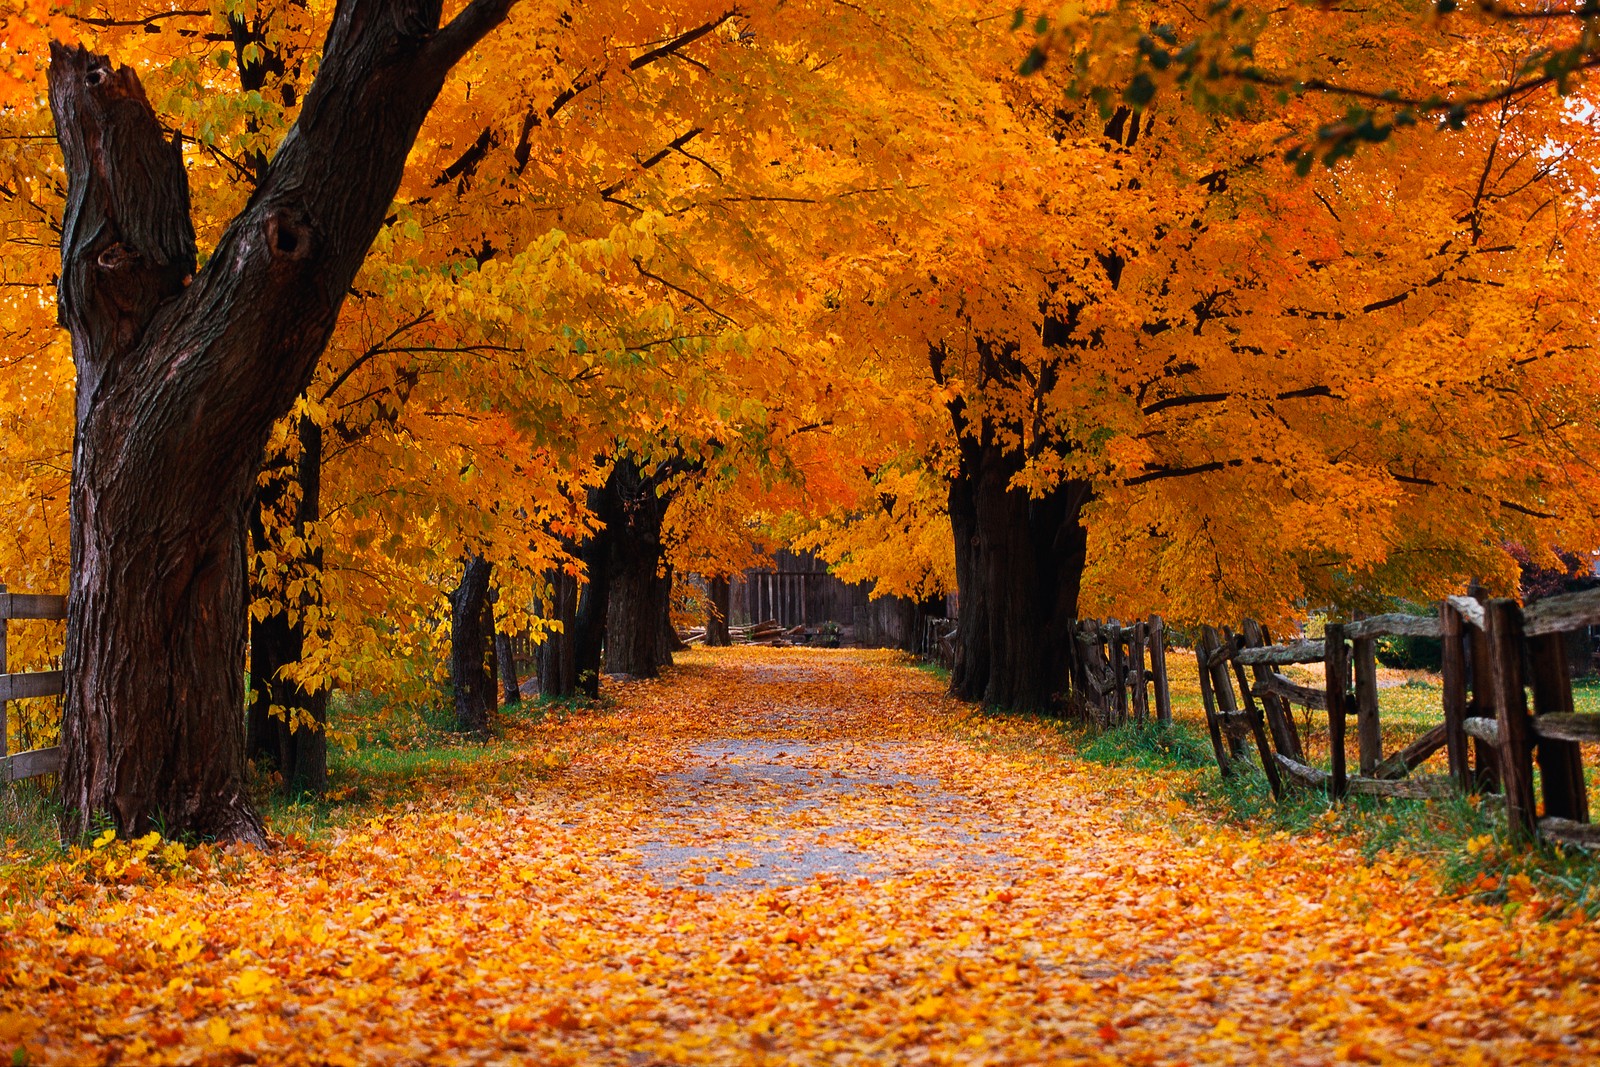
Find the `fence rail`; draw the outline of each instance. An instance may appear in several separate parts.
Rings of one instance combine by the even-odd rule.
[[[1581,744],[1600,742],[1600,715],[1575,713],[1565,635],[1600,623],[1600,589],[1545,598],[1523,609],[1513,600],[1455,596],[1443,600],[1433,616],[1387,615],[1328,625],[1323,640],[1273,645],[1253,622],[1246,621],[1241,636],[1204,627],[1196,652],[1206,718],[1219,766],[1227,776],[1253,740],[1275,795],[1282,796],[1285,780],[1342,796],[1434,797],[1459,791],[1502,792],[1512,833],[1600,849],[1600,827],[1591,822]],[[1376,666],[1376,638],[1389,635],[1439,636],[1443,643],[1442,722],[1389,756],[1383,753]],[[1290,703],[1327,713],[1331,767],[1326,771],[1309,765],[1296,734]],[[1321,661],[1326,681],[1321,689],[1296,684],[1268,667]],[[1441,748],[1447,751],[1449,775],[1410,776]],[[1347,764],[1346,735],[1353,716],[1359,765],[1353,776]],[[1237,697],[1228,675],[1230,665],[1238,683]],[[1246,666],[1254,670],[1254,685],[1245,679]]]
[[[60,671],[8,673],[7,644],[7,627],[10,620],[61,620],[66,618],[66,600],[65,596],[11,593],[0,583],[0,782],[8,782],[60,772],[62,752],[59,746],[8,754],[9,732],[8,703],[15,700],[62,695],[64,691],[64,674]]]

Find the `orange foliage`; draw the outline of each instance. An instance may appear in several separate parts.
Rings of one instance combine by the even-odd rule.
[[[620,685],[615,710],[526,725],[478,763],[435,778],[418,801],[353,817],[318,841],[285,840],[275,853],[100,839],[48,868],[7,867],[0,913],[0,1053],[21,1048],[32,1063],[374,1063],[525,1057],[542,1063],[911,1062],[1580,1062],[1600,1054],[1589,1020],[1600,1007],[1600,932],[1577,912],[1559,916],[1532,885],[1513,880],[1507,908],[1447,897],[1427,857],[1385,853],[1370,861],[1337,836],[1266,836],[1209,824],[1178,797],[1183,781],[1064,758],[1060,737],[1030,720],[978,717],[889,654],[742,649],[695,651],[670,682]],[[835,870],[780,872],[809,858]]]

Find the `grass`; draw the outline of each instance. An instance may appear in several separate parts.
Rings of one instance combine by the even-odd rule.
[[[293,838],[315,840],[331,830],[383,811],[447,793],[466,805],[567,763],[567,753],[538,753],[523,745],[507,743],[543,721],[563,722],[572,717],[609,711],[609,702],[584,698],[540,699],[500,708],[491,718],[495,735],[485,742],[454,730],[454,710],[442,700],[416,704],[387,702],[371,695],[337,693],[330,709],[332,728],[328,757],[329,787],[325,796],[286,796],[275,788],[276,779],[259,775],[253,790],[258,809],[274,832]]]
[[[1458,797],[1432,801],[1350,797],[1335,805],[1323,794],[1292,788],[1282,802],[1274,802],[1264,774],[1253,763],[1235,762],[1235,774],[1225,779],[1216,770],[1209,739],[1199,725],[1180,720],[1170,725],[1128,725],[1078,736],[1075,746],[1078,757],[1094,762],[1184,775],[1193,783],[1179,795],[1211,818],[1261,833],[1335,833],[1353,841],[1369,861],[1385,853],[1424,856],[1432,862],[1448,891],[1488,904],[1508,906],[1509,889],[1516,879],[1525,879],[1554,902],[1547,915],[1552,918],[1578,911],[1591,919],[1600,918],[1600,856],[1541,843],[1531,847],[1508,840],[1502,801],[1497,797]]]

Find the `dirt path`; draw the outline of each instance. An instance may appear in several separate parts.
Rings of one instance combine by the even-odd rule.
[[[742,649],[693,653],[668,680],[619,686],[614,712],[547,723],[519,734],[504,759],[440,784],[436,799],[273,854],[199,855],[158,876],[61,873],[48,892],[14,892],[0,917],[0,1052],[22,1041],[33,1061],[227,1062],[856,1063],[1588,1062],[1600,1056],[1600,933],[1580,919],[1540,919],[1536,900],[1513,914],[1443,897],[1421,860],[1366,862],[1336,841],[1255,837],[1206,824],[1151,775],[1077,762],[1034,723],[979,717],[940,696],[935,680],[877,653]]]

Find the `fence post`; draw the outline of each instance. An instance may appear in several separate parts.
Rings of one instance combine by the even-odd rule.
[[[1580,746],[1577,742],[1540,738],[1535,748],[1546,815],[1582,823],[1589,822],[1587,795]],[[1537,635],[1528,641],[1534,711],[1535,716],[1550,714],[1572,714],[1574,710],[1568,664],[1565,633]]]
[[[1460,613],[1448,600],[1440,601],[1439,612],[1443,652],[1442,657],[1443,699],[1449,772],[1463,793],[1472,791],[1474,783],[1468,752],[1467,738],[1463,726],[1467,713],[1467,685],[1464,646],[1464,622]]]
[[[1523,687],[1522,668],[1522,613],[1515,602],[1507,599],[1492,599],[1485,606],[1485,625],[1489,655],[1488,671],[1493,704],[1499,727],[1500,775],[1506,798],[1509,831],[1514,836],[1535,836],[1537,819],[1532,780],[1532,734]]]
[[[1231,765],[1222,740],[1221,727],[1213,691],[1210,658],[1220,645],[1217,632],[1213,627],[1203,626],[1195,649],[1198,668],[1199,680],[1208,729],[1213,747],[1223,777],[1231,775]]]
[[[1336,799],[1345,796],[1347,784],[1347,773],[1345,748],[1347,701],[1350,667],[1349,652],[1345,641],[1343,624],[1327,623],[1325,630],[1325,650],[1324,657],[1327,712],[1329,717],[1331,772],[1329,783],[1330,795]]]
[[[1245,755],[1246,749],[1234,725],[1240,720],[1233,718],[1240,710],[1229,672],[1229,659],[1233,650],[1233,636],[1231,631],[1225,631],[1211,666],[1212,682],[1216,695],[1220,713],[1219,718],[1228,726],[1224,732],[1227,740],[1230,754],[1233,759],[1240,759]]]
[[[1107,629],[1109,659],[1113,691],[1110,710],[1114,724],[1120,725],[1126,721],[1128,709],[1127,678],[1127,662],[1123,652],[1123,628],[1117,620],[1110,620]]]
[[[1495,718],[1496,714],[1492,693],[1492,667],[1486,629],[1469,625],[1466,634],[1471,691],[1467,717]],[[1499,754],[1496,747],[1474,736],[1471,747],[1474,754],[1475,787],[1478,792],[1497,792],[1500,788]],[[1483,586],[1474,581],[1469,586],[1468,595],[1480,603],[1486,603],[1487,593]]]
[[[1376,638],[1364,637],[1353,640],[1354,671],[1359,755],[1359,774],[1371,777],[1382,759],[1382,743],[1376,673]]]
[[[1130,654],[1134,721],[1142,726],[1148,718],[1148,694],[1146,680],[1145,656],[1148,630],[1146,623],[1138,622],[1131,627]]]
[[[1157,720],[1164,725],[1172,722],[1170,691],[1168,684],[1164,644],[1164,620],[1158,614],[1152,614],[1149,621],[1150,631],[1150,656],[1152,672],[1154,676],[1154,690]]]
[[[1267,739],[1262,713],[1252,693],[1244,665],[1235,660],[1232,665],[1239,686],[1240,696],[1256,746],[1262,762],[1263,771],[1268,779],[1274,799],[1282,800],[1283,788],[1273,751]],[[1252,624],[1247,619],[1241,628],[1246,629]],[[1249,647],[1251,639],[1247,636],[1244,642],[1245,647]]]
[[[1277,694],[1267,693],[1262,698],[1273,740],[1278,752],[1301,763],[1306,762],[1292,711],[1287,701]],[[1265,647],[1273,644],[1270,632],[1255,621],[1246,619],[1242,624],[1247,643],[1253,647]],[[1252,676],[1257,683],[1265,681],[1271,672],[1270,668],[1257,666],[1252,669]]]

